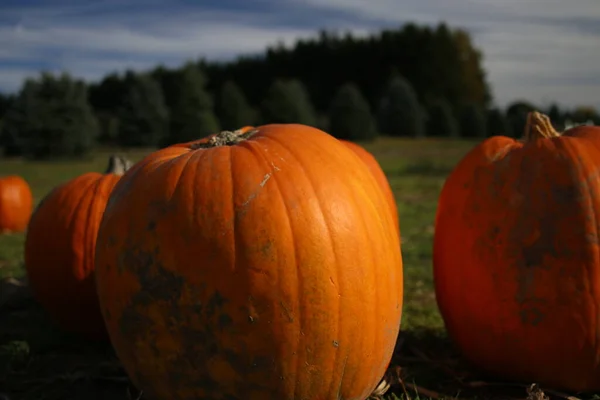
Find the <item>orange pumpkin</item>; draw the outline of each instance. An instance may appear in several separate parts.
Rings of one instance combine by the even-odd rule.
[[[99,224],[110,193],[129,162],[111,156],[109,169],[104,174],[93,172],[87,173],[58,186],[45,197],[37,208],[30,221],[25,244],[25,263],[28,279],[34,296],[50,315],[64,330],[98,340],[107,339],[106,329],[99,308],[93,276],[95,243]]]
[[[600,221],[600,127],[577,127],[558,135],[546,116],[535,112],[529,114],[524,139],[520,141],[501,136],[489,138],[477,146],[458,164],[445,183],[439,201],[434,238],[434,273],[437,301],[449,334],[467,359],[483,370],[503,378],[537,383],[565,390],[600,390],[600,327],[598,323],[600,302],[600,265],[598,228]]]
[[[253,129],[255,129],[255,127],[250,125],[246,125],[248,126],[244,126],[238,129],[238,131],[244,133],[249,131]]]
[[[378,384],[390,360],[399,329],[402,305],[403,280],[399,235],[387,207],[387,200],[370,172],[349,149],[328,134],[311,127],[294,124],[275,124],[244,131],[226,132],[195,142],[171,146],[153,153],[127,172],[112,193],[99,230],[96,255],[96,283],[102,310],[114,348],[133,382],[152,399],[230,398],[259,399],[365,399]]]
[[[384,193],[390,206],[395,223],[399,227],[398,213],[397,206],[394,195],[387,178],[376,159],[373,155],[361,146],[353,142],[344,140],[339,140],[355,152],[367,166],[377,181]]]
[[[4,233],[15,232],[21,232],[25,231],[32,213],[33,205],[33,200],[32,193],[28,184],[21,176],[12,175],[0,178],[0,231]]]

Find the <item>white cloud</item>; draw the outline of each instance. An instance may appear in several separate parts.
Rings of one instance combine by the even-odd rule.
[[[35,76],[39,72],[35,69],[19,68],[2,68],[0,71],[0,88],[16,88],[20,87],[24,80],[29,77]]]
[[[173,12],[166,13],[161,9],[152,9],[151,4],[141,3],[142,8],[129,15],[122,11],[111,11],[110,17],[98,17],[93,14],[101,7],[72,6],[55,8],[13,9],[3,15],[18,20],[17,24],[0,26],[0,89],[11,91],[17,90],[22,82],[15,79],[15,66],[3,67],[3,63],[27,65],[35,61],[51,64],[55,70],[67,69],[75,75],[88,80],[99,79],[107,73],[117,70],[151,68],[160,63],[172,66],[181,64],[187,60],[205,57],[212,59],[224,59],[243,54],[261,53],[267,46],[281,42],[290,46],[299,37],[313,36],[316,32],[316,27],[299,28],[268,25],[267,21],[277,17],[254,13],[241,13],[233,11],[203,11],[196,8],[188,9],[174,8]],[[365,34],[367,30],[354,27],[353,32]],[[31,74],[32,69],[28,66],[23,73],[24,77]],[[103,6],[114,5],[114,2],[105,2]]]
[[[95,52],[102,51],[143,56],[154,55],[161,57],[183,56],[203,53],[218,57],[236,52],[261,51],[265,45],[279,39],[290,42],[296,37],[310,33],[305,30],[285,30],[275,31],[258,27],[244,26],[232,27],[210,22],[195,26],[183,26],[167,35],[159,35],[151,31],[134,31],[129,29],[117,28],[53,27],[54,26],[34,27],[21,26],[17,29],[0,28],[0,48],[6,49],[13,47],[17,43],[22,52],[36,55],[39,51],[67,49],[71,52]]]
[[[96,19],[89,24],[84,20],[80,22],[63,18],[45,20],[45,13],[39,11],[15,26],[0,26],[0,88],[10,91],[17,90],[21,83],[16,78],[15,64],[25,65],[35,61],[53,65],[55,69],[67,69],[75,75],[88,79],[97,79],[114,70],[151,68],[160,63],[175,65],[204,56],[214,59],[232,57],[239,54],[262,52],[266,46],[281,41],[289,45],[298,37],[313,34],[314,29],[274,29],[267,27],[225,23],[227,18],[203,20],[212,16],[206,14],[196,24],[189,21],[182,22],[177,16],[165,16],[159,25],[152,24],[130,29],[126,23],[99,25]],[[31,74],[31,67],[26,67],[22,75]],[[154,14],[147,14],[144,19],[154,19]]]
[[[600,105],[599,91],[600,79],[596,66],[600,64],[600,32],[592,30],[594,21],[600,22],[600,8],[596,0],[563,1],[557,0],[287,0],[272,4],[267,13],[257,7],[271,0],[255,0],[252,10],[204,10],[199,6],[166,3],[162,0],[110,0],[92,3],[11,8],[0,8],[1,20],[11,23],[0,23],[0,89],[12,91],[18,89],[23,77],[34,75],[37,67],[50,66],[53,70],[66,69],[76,75],[89,80],[97,79],[114,70],[151,68],[160,63],[173,66],[203,56],[211,59],[232,57],[239,54],[261,52],[266,46],[281,41],[289,44],[299,37],[313,36],[317,29],[337,26],[362,35],[379,27],[397,26],[408,21],[433,24],[444,20],[451,26],[461,26],[471,30],[476,45],[483,50],[485,66],[495,99],[501,105],[520,97],[536,102],[558,99],[568,105],[584,103]],[[304,19],[301,24],[286,23],[300,12]]]
[[[600,64],[600,36],[576,24],[578,19],[600,23],[600,7],[597,0],[566,1],[562,0],[424,0],[416,1],[380,0],[292,0],[326,9],[335,9],[390,23],[408,20],[434,24],[444,20],[451,26],[464,27],[472,32],[474,43],[484,52],[484,63],[495,99],[502,106],[518,97],[528,98],[535,102],[543,103],[556,99],[570,105],[579,103],[594,104],[600,109],[600,94],[589,88],[597,88],[600,83],[600,75],[596,66]],[[587,84],[581,77],[586,77],[590,80],[596,79],[596,85]],[[540,77],[549,78],[542,84],[536,84]],[[573,77],[574,82],[569,85],[563,82]],[[557,80],[556,84],[551,83],[552,79]]]
[[[600,17],[600,11],[597,0],[577,0],[577,2],[560,0],[505,0],[501,1],[487,0],[470,0],[471,5],[478,3],[485,7],[493,7],[492,12],[496,11],[505,13],[505,15],[518,16],[525,18],[560,18],[562,19],[576,17]]]

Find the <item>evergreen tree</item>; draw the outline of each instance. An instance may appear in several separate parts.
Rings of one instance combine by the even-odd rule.
[[[277,79],[270,86],[265,98],[262,103],[262,115],[263,123],[297,123],[312,126],[316,126],[317,122],[316,112],[313,108],[306,90],[303,84],[297,80],[287,80]]]
[[[397,76],[392,79],[389,84],[381,102],[378,115],[378,121],[379,129],[382,133],[394,136],[402,136],[419,137],[423,136],[425,131],[424,116],[415,92],[409,82],[404,78]]]
[[[454,138],[459,136],[459,126],[451,107],[447,101],[440,99],[435,101],[428,107],[427,116],[427,125],[426,123],[427,136],[438,137],[450,137]]]
[[[243,93],[234,81],[226,81],[221,88],[219,98],[218,116],[223,129],[230,130],[234,130],[246,125],[254,125],[256,121],[255,117],[256,117],[254,110],[249,106]]]
[[[325,132],[330,132],[330,125],[331,127],[329,115],[324,113],[319,113],[317,116],[317,122],[316,127],[321,130]]]
[[[353,83],[346,83],[339,88],[331,104],[329,116],[329,133],[338,138],[350,140],[373,140],[377,135],[374,122],[368,103],[363,97],[358,87]]]
[[[191,63],[188,62],[179,68],[173,69],[169,69],[161,65],[153,69],[150,73],[153,78],[160,84],[163,94],[165,104],[169,110],[173,109],[176,101],[179,94],[178,83],[182,68],[188,67]]]
[[[480,138],[487,137],[487,125],[486,116],[482,109],[476,104],[468,104],[463,107],[461,112],[460,125],[461,136],[467,138]]]
[[[257,103],[264,98],[264,88],[268,86],[274,76],[293,76],[305,84],[317,111],[326,112],[338,88],[345,82],[351,81],[357,84],[373,110],[377,108],[381,90],[388,82],[392,70],[396,68],[412,85],[422,101],[438,98],[446,98],[452,105],[473,102],[485,107],[490,98],[485,72],[482,67],[482,55],[474,46],[468,33],[463,30],[450,28],[442,24],[438,27],[409,24],[397,29],[387,29],[368,37],[361,37],[324,32],[313,38],[300,40],[293,46],[276,46],[268,49],[264,57],[245,57],[229,63],[204,61],[212,90],[218,90],[225,80],[234,79],[244,92],[251,104]],[[319,59],[319,68],[314,68],[314,61]]]
[[[11,155],[23,154],[30,159],[82,156],[90,151],[98,134],[98,125],[88,101],[87,87],[83,81],[74,79],[67,73],[57,76],[47,73],[42,73],[39,79],[30,79],[26,80],[19,94],[5,114],[3,121],[1,140],[6,154]]]
[[[523,136],[524,130],[526,125],[527,117],[528,113],[537,109],[534,105],[524,101],[517,101],[508,106],[506,113],[507,120],[510,126],[510,130],[514,138],[519,138]]]
[[[502,111],[496,108],[491,108],[487,113],[487,132],[488,136],[503,136],[514,137],[511,127],[506,117],[502,112]]]
[[[410,83],[422,103],[427,103],[436,98],[446,99],[452,105],[474,103],[486,109],[491,99],[485,73],[482,67],[483,56],[474,46],[468,32],[441,24],[436,27],[412,24],[396,29],[387,29],[367,37],[359,37],[349,34],[341,35],[325,31],[313,38],[300,40],[293,46],[276,46],[269,49],[260,57],[241,57],[229,62],[201,60],[193,63],[207,75],[206,89],[213,94],[218,94],[226,81],[235,81],[250,105],[260,105],[273,81],[276,77],[293,77],[305,84],[312,105],[319,114],[326,114],[338,88],[346,82],[354,82],[368,101],[372,110],[378,110],[382,87],[386,87],[395,68]],[[109,105],[119,104],[124,94],[123,77],[111,76],[91,88],[92,103],[96,111]],[[179,70],[159,66],[150,72],[161,84],[166,105],[170,109],[174,109],[174,85]],[[315,60],[319,60],[319,68],[314,68]]]
[[[26,79],[18,95],[6,110],[4,115],[0,132],[0,142],[5,156],[20,156],[25,154],[25,143],[27,136],[31,135],[32,125],[28,119],[32,116],[35,106],[33,100],[34,95],[37,90],[35,79]]]
[[[10,95],[4,95],[0,93],[0,119],[3,119],[2,118],[8,110],[14,101],[15,100],[14,96]]]
[[[112,73],[106,76],[98,83],[91,84],[89,87],[89,91],[88,95],[90,103],[96,112],[103,112],[115,114],[121,106],[127,92],[128,86],[135,75],[133,71],[128,71],[122,76],[116,73]]]
[[[98,142],[104,145],[115,145],[118,143],[119,125],[119,119],[113,113],[100,111],[96,113],[96,117],[99,125],[99,131]]]
[[[562,131],[564,127],[564,119],[562,114],[561,113],[560,109],[557,104],[552,104],[549,108],[547,112],[547,114],[555,128],[556,129],[560,131]]]
[[[130,147],[156,147],[168,132],[168,111],[165,105],[160,85],[149,74],[137,74],[129,73],[127,77],[128,87],[122,104],[118,111],[119,122],[118,127],[118,143],[123,146]]]
[[[116,73],[112,73],[103,78],[99,83],[93,83],[89,85],[88,96],[99,124],[99,135],[98,140],[101,144],[108,145],[114,145],[118,143],[119,110],[123,107],[127,91],[135,75],[132,71],[128,71],[122,76]]]
[[[573,122],[577,124],[586,124],[590,123],[596,125],[600,119],[600,116],[595,108],[591,106],[578,106],[573,110],[572,114]]]
[[[220,128],[218,121],[214,113],[212,96],[205,90],[206,81],[203,73],[198,67],[190,63],[183,67],[177,76],[174,83],[174,99],[170,115],[171,116],[170,123],[169,135],[167,139],[163,144],[167,145],[177,143],[182,143],[199,139],[218,132]]]

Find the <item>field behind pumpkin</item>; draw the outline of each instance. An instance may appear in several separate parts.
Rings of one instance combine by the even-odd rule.
[[[387,176],[394,191],[399,211],[405,276],[405,297],[401,333],[392,365],[392,372],[401,372],[402,384],[396,382],[385,398],[453,398],[458,395],[462,398],[507,398],[507,390],[484,382],[463,366],[445,337],[442,321],[436,307],[432,276],[432,254],[433,226],[438,197],[445,179],[455,165],[475,143],[470,141],[418,140],[381,138],[364,146],[376,156]],[[61,399],[104,399],[119,400],[138,398],[108,346],[90,345],[57,330],[33,301],[25,301],[13,306],[2,307],[0,297],[0,393],[10,394],[12,399],[32,400]],[[118,153],[134,161],[141,159],[147,152],[137,150],[133,152],[109,150],[98,152],[88,160],[72,162],[27,162],[19,160],[0,160],[0,175],[19,174],[31,184],[36,204],[57,184],[88,171],[103,171],[109,154]],[[24,276],[23,259],[24,234],[0,235],[0,279]],[[509,389],[518,399],[527,397],[526,387],[517,386]]]

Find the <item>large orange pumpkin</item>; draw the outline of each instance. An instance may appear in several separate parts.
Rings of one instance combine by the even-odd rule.
[[[363,147],[351,141],[342,140],[340,141],[354,151],[362,160],[367,166],[377,181],[384,193],[390,206],[396,226],[399,226],[397,206],[393,192],[386,176],[375,157]]]
[[[32,213],[33,205],[33,200],[32,193],[28,184],[21,176],[12,175],[0,178],[0,231],[5,233],[14,232],[22,232],[26,229]]]
[[[107,339],[107,335],[96,294],[93,274],[95,244],[99,224],[111,191],[128,165],[128,161],[115,157],[111,157],[109,167],[104,174],[93,172],[84,174],[57,187],[44,198],[32,216],[27,233],[25,245],[25,263],[28,279],[34,296],[50,315],[64,330],[98,340]]]
[[[233,398],[242,399],[365,399],[377,385],[390,360],[399,329],[402,304],[403,280],[399,236],[385,197],[371,173],[348,148],[321,130],[297,124],[268,125],[245,131],[225,132],[200,141],[168,147],[151,154],[126,173],[113,192],[99,230],[96,255],[96,283],[101,306],[113,346],[134,383],[153,399]]]
[[[499,377],[537,383],[565,390],[600,390],[600,251],[599,242],[600,210],[600,127],[577,127],[558,135],[545,115],[534,112],[529,115],[524,139],[520,141],[501,136],[488,139],[477,146],[461,161],[447,179],[440,197],[435,228],[434,253],[434,275],[437,300],[449,334],[468,360],[480,368]]]

